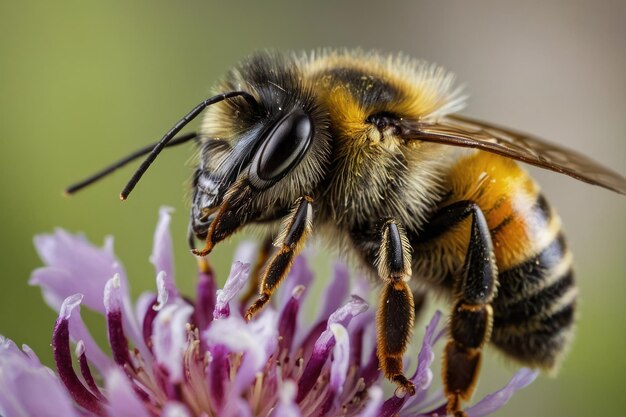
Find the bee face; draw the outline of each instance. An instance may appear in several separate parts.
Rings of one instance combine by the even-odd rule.
[[[242,99],[235,99],[209,109],[202,123],[200,162],[193,181],[194,191],[192,210],[192,229],[198,237],[203,237],[228,189],[236,183],[247,184],[254,195],[254,200],[248,209],[266,220],[274,207],[283,207],[310,190],[317,189],[328,173],[330,160],[330,137],[328,112],[320,106],[294,63],[284,56],[269,59],[263,54],[248,61],[231,71],[219,89],[240,88],[250,92],[258,103],[254,106]]]

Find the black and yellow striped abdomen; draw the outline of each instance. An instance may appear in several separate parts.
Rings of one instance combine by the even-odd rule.
[[[533,180],[514,161],[491,154],[477,152],[461,159],[450,171],[449,180],[450,195],[441,206],[464,200],[474,201],[483,211],[491,234],[498,270],[498,292],[493,302],[494,322],[491,342],[509,356],[528,365],[551,369],[556,365],[572,334],[577,291],[572,272],[572,257],[566,246],[559,218],[549,205]],[[416,247],[415,264],[418,275],[429,276],[428,269],[440,268],[438,283],[449,289],[462,269],[468,242],[470,218],[434,240]]]

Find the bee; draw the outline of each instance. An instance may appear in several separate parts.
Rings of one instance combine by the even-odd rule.
[[[215,96],[199,103],[156,144],[147,146],[66,191],[75,192],[141,156],[148,155],[120,195],[125,200],[163,148],[195,140],[199,149],[199,162],[194,174],[189,240],[194,253],[203,258],[220,242],[247,225],[262,224],[277,232],[273,242],[276,248],[259,277],[258,294],[246,313],[247,320],[264,307],[287,274],[296,255],[314,231],[364,268],[382,284],[377,313],[377,355],[384,375],[410,396],[416,390],[405,374],[402,361],[417,314],[429,290],[445,294],[451,305],[448,341],[444,351],[443,379],[449,414],[464,417],[463,402],[470,399],[478,378],[483,348],[488,342],[511,358],[528,366],[550,370],[556,367],[573,335],[577,293],[572,267],[572,257],[561,229],[561,222],[534,181],[516,161],[555,171],[626,195],[626,179],[584,156],[524,133],[457,115],[466,102],[462,90],[454,86],[454,77],[441,67],[401,56],[355,51],[323,51],[306,55],[261,52],[246,59],[227,73]],[[199,132],[175,136],[187,123],[205,111]],[[194,247],[194,236],[206,242],[201,250]]]

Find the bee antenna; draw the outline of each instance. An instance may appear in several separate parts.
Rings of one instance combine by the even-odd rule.
[[[252,95],[243,91],[230,91],[232,92],[223,93],[207,99],[203,101],[196,106],[172,127],[154,147],[140,166],[135,172],[130,180],[120,194],[120,199],[125,201],[143,175],[154,161],[158,155],[168,143],[180,130],[197,116],[207,107],[211,105],[225,100],[231,98],[241,96],[250,104],[257,109],[258,103]]]
[[[98,172],[81,181],[71,185],[65,189],[65,195],[71,195],[107,176],[138,158],[151,152],[157,143],[154,143],[137,150],[116,162],[104,168]],[[193,132],[172,139],[166,146],[171,147],[188,142],[189,141],[197,138],[197,133]]]

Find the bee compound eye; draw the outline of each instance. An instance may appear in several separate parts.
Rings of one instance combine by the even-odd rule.
[[[278,180],[288,173],[302,158],[310,145],[313,134],[313,123],[309,115],[301,110],[295,110],[283,118],[272,128],[264,141],[255,158],[255,162],[252,166],[256,168],[256,175],[262,182],[274,182]]]

